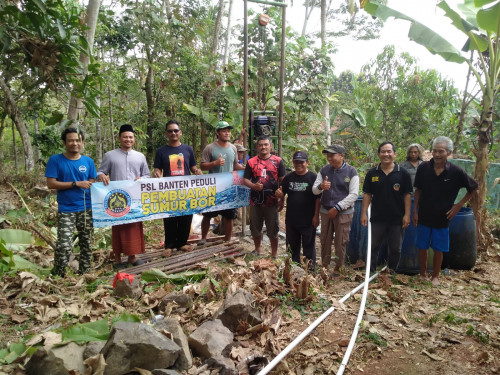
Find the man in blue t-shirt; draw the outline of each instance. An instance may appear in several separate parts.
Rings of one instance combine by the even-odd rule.
[[[64,277],[72,249],[73,236],[75,225],[78,233],[80,251],[79,268],[78,273],[82,274],[90,271],[92,228],[93,230],[90,191],[90,187],[97,176],[95,165],[92,159],[80,154],[85,140],[83,131],[73,128],[63,130],[61,137],[66,150],[64,153],[51,156],[47,164],[45,176],[48,188],[57,190],[58,214],[58,235],[54,258],[54,266],[52,270],[52,274]]]
[[[176,120],[169,120],[166,125],[166,135],[168,142],[157,150],[153,166],[155,178],[177,176],[192,175],[190,174],[201,175],[202,171],[198,168],[192,147],[181,143],[182,130]],[[185,215],[181,216],[168,217],[163,219],[164,225],[165,236],[164,249],[170,249],[191,250],[190,246],[186,244],[189,237],[193,215]]]

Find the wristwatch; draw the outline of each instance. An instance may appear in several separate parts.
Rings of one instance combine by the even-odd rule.
[[[72,187],[74,188],[77,187],[76,182],[77,181],[73,181],[72,183]]]

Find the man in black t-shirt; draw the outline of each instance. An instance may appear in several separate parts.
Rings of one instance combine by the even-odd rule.
[[[202,172],[197,166],[193,149],[189,146],[181,143],[182,131],[177,121],[171,120],[166,123],[166,135],[168,142],[157,150],[154,163],[154,177],[158,178],[162,177],[179,176],[189,175],[193,173],[200,176]],[[165,236],[164,249],[175,248],[188,251],[191,249],[187,242],[190,232],[193,215],[184,215],[182,216],[168,217],[163,219],[164,225]]]
[[[414,183],[415,191],[413,217],[413,223],[417,228],[416,246],[419,250],[420,272],[420,278],[427,278],[427,249],[431,246],[434,252],[432,280],[433,285],[439,285],[438,277],[441,267],[444,252],[449,252],[449,222],[460,210],[465,203],[471,198],[478,185],[463,169],[447,161],[453,150],[453,143],[449,137],[439,136],[433,142],[432,153],[433,157],[430,161],[421,163],[417,170]],[[467,193],[458,203],[454,204],[460,188],[466,188]]]
[[[285,219],[286,227],[286,237],[287,249],[291,252],[293,261],[300,264],[300,249],[302,244],[304,256],[311,261],[311,266],[314,268],[316,264],[316,251],[315,246],[316,228],[319,223],[320,196],[313,194],[312,187],[316,179],[316,174],[306,169],[309,164],[307,152],[301,151],[296,151],[293,156],[293,164],[295,171],[288,174],[284,178],[280,187],[276,192],[276,197],[280,198],[280,205],[277,211],[281,211],[283,207],[282,198],[287,194],[287,207]]]
[[[371,224],[371,272],[376,269],[379,248],[384,238],[387,238],[388,252],[388,267],[390,272],[395,272],[400,258],[401,248],[405,229],[410,223],[411,199],[412,188],[411,177],[407,171],[394,162],[396,155],[395,146],[390,142],[383,142],[378,148],[378,156],[381,162],[378,166],[369,170],[365,178],[363,186],[363,197],[361,217],[361,225],[366,226],[368,221],[367,216],[368,205],[372,204],[370,220]]]

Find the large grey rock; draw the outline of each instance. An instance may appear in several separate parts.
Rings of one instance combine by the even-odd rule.
[[[186,294],[182,293],[172,293],[162,298],[158,305],[159,313],[163,313],[168,303],[174,302],[178,306],[174,308],[172,310],[173,313],[182,313],[186,311],[192,307],[193,302],[192,297]]]
[[[140,281],[140,277],[135,276],[132,282],[129,281],[129,279],[125,278],[122,280],[117,280],[114,290],[114,297],[127,297],[135,299],[141,298],[142,294],[142,289]]]
[[[102,341],[90,341],[92,342],[88,342],[83,353],[83,360],[85,360],[96,355],[100,353],[104,346],[105,346],[106,342]]]
[[[26,375],[68,375],[68,370],[65,366],[63,361],[61,358],[57,358],[51,351],[44,348],[40,348],[32,355],[30,359],[25,366]]]
[[[232,331],[235,332],[240,322],[248,322],[251,326],[262,323],[261,315],[259,310],[253,306],[254,298],[252,294],[244,289],[238,288],[235,293],[227,297],[222,305],[216,313],[213,319],[220,319],[222,323]]]
[[[204,323],[193,332],[189,337],[189,345],[194,352],[206,358],[214,357],[221,354],[222,350],[233,341],[234,334],[229,329],[225,327],[219,319],[212,321],[208,321]]]
[[[156,369],[150,372],[154,375],[181,375],[180,373],[174,370],[170,369]]]
[[[83,362],[83,353],[86,346],[80,346],[73,342],[69,342],[68,344],[56,347],[44,348],[37,350],[30,359],[26,367],[27,375],[35,374],[40,375],[67,374],[71,371],[82,374],[85,372],[86,368]]]
[[[165,330],[172,334],[173,340],[181,349],[181,351],[177,360],[175,363],[174,367],[180,370],[187,370],[192,366],[193,362],[191,353],[189,348],[188,339],[178,321],[174,319],[169,318],[162,320],[158,321],[154,326],[155,329],[160,331]]]
[[[55,357],[62,359],[67,370],[74,370],[81,374],[85,372],[86,368],[83,362],[83,354],[86,346],[81,346],[73,342],[70,342],[66,345],[56,347],[52,347],[51,350]]]
[[[212,358],[207,359],[203,364],[207,364],[209,369],[219,370],[219,375],[238,375],[238,371],[236,369],[234,362],[230,359],[221,355],[219,355]]]
[[[119,322],[114,325],[109,338],[101,353],[104,357],[107,364],[105,370],[104,375],[121,375],[130,371],[135,367],[141,368],[147,370],[167,368],[171,367],[177,359],[181,350],[178,345],[158,332],[151,326],[139,323],[123,322]]]

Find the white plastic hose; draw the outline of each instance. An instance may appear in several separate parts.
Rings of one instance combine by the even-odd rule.
[[[357,292],[360,289],[364,286],[363,296],[360,309],[361,315],[358,312],[358,320],[350,342],[348,349],[349,353],[351,352],[355,341],[359,327],[360,315],[362,319],[364,308],[365,301],[369,283],[380,274],[376,272],[373,276],[369,277],[371,251],[370,212],[370,208],[368,208],[368,242],[367,259],[365,273],[365,281],[352,290],[338,301],[342,303]],[[306,337],[324,320],[336,309],[332,306],[319,317],[297,337],[281,352],[267,365],[257,374],[259,375],[266,375],[291,351]],[[344,356],[344,359],[347,364],[349,357]],[[338,374],[344,373],[339,369]],[[381,271],[382,271],[386,268],[384,267]]]
[[[349,360],[352,351],[356,341],[357,336],[359,331],[359,327],[364,314],[368,290],[368,283],[365,282],[359,311],[358,310],[358,315],[352,335],[348,346],[343,359],[339,368],[336,375],[342,375]],[[370,216],[371,206],[369,206],[367,215],[368,221],[367,225],[368,233],[367,250],[365,274],[365,279],[366,281],[369,277],[371,261],[371,229]],[[385,267],[381,270],[383,270],[387,267]]]

